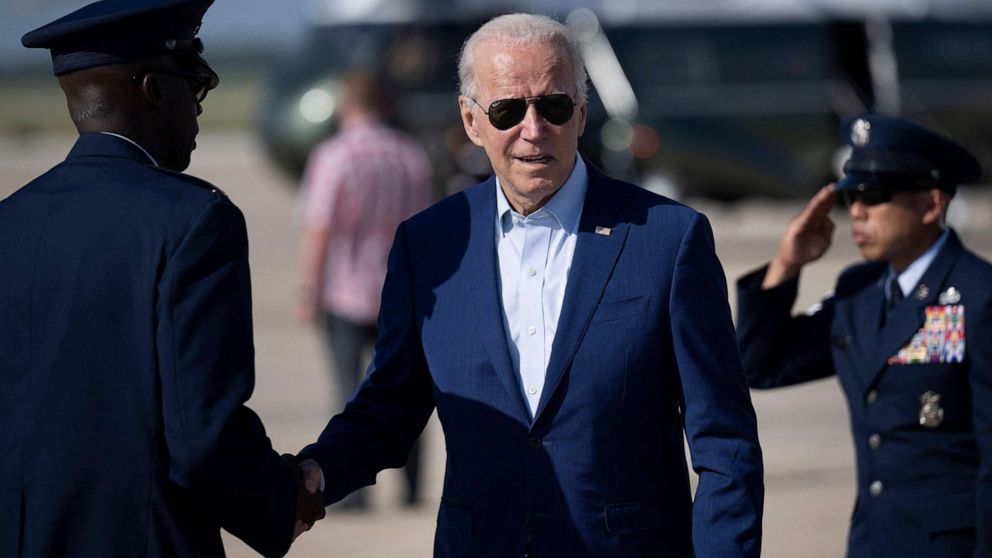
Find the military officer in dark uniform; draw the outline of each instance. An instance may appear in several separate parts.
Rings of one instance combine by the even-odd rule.
[[[866,113],[846,120],[841,130],[853,150],[841,181],[822,189],[789,225],[774,259],[766,266],[738,280],[738,334],[747,375],[753,388],[775,388],[837,375],[847,398],[857,458],[858,495],[850,527],[848,555],[854,557],[992,557],[992,265],[964,247],[955,232],[943,225],[947,206],[958,185],[978,180],[981,168],[970,154],[951,140],[900,118]],[[850,216],[853,240],[866,262],[849,267],[839,277],[833,294],[812,314],[791,316],[801,268],[822,256],[830,246],[833,226],[828,215],[838,197],[846,204]]]
[[[245,225],[242,214],[226,196],[208,183],[180,173],[190,162],[202,100],[219,79],[201,55],[202,44],[195,35],[211,0],[108,0],[97,2],[23,36],[23,45],[50,49],[54,68],[80,136],[65,160],[0,203],[0,556],[43,557],[82,556],[222,556],[221,527],[266,555],[284,555],[294,536],[323,513],[318,498],[311,497],[295,464],[274,452],[259,418],[245,405],[254,383],[250,288]]]

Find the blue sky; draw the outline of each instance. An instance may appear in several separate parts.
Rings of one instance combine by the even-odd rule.
[[[245,44],[257,44],[261,46],[282,46],[292,41],[304,29],[306,0],[218,0],[207,13],[201,34],[207,44],[234,47]],[[22,48],[19,38],[28,31],[90,3],[84,0],[0,0],[0,68],[24,64],[48,64],[48,52]]]

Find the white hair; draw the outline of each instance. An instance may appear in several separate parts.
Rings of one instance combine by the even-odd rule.
[[[587,100],[587,76],[582,55],[577,43],[566,26],[549,17],[536,14],[514,13],[495,17],[483,25],[466,40],[462,47],[458,64],[460,95],[474,99],[477,94],[477,85],[475,81],[475,50],[477,43],[491,41],[512,45],[525,45],[547,43],[555,45],[563,56],[562,61],[570,64],[574,75],[576,104],[581,105]]]

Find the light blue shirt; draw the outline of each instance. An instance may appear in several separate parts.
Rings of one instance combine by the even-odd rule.
[[[898,282],[904,297],[908,297],[909,295],[919,282],[946,242],[949,235],[949,231],[945,229],[941,235],[934,244],[908,266],[903,272],[898,274]],[[897,273],[890,265],[887,280]]]
[[[567,282],[576,244],[576,236],[588,183],[587,169],[581,157],[577,156],[573,171],[565,183],[544,206],[526,217],[512,210],[497,177],[496,182],[497,210],[495,232],[503,313],[503,324],[513,367],[520,377],[520,385],[533,417],[543,392],[546,371],[561,312]]]

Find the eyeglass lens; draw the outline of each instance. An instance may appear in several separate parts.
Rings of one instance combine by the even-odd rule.
[[[873,206],[890,201],[892,194],[891,190],[884,188],[876,188],[862,191],[855,190],[842,192],[842,198],[845,206],[848,207],[859,201],[866,206]]]
[[[490,105],[487,114],[492,125],[499,130],[506,130],[520,123],[525,117],[529,100],[532,100],[539,115],[553,125],[562,125],[569,121],[574,111],[574,102],[567,94],[552,94],[528,98],[517,98],[496,100]]]

